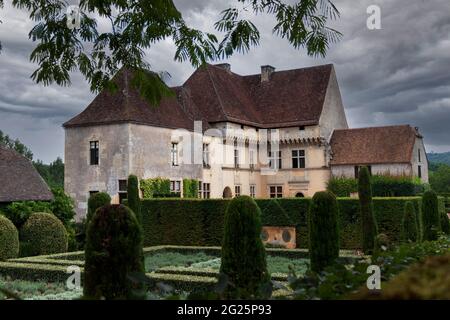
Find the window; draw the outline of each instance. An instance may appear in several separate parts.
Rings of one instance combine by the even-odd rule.
[[[126,199],[127,199],[127,180],[118,180],[119,187],[118,189],[119,199],[119,203],[122,204],[123,200]]]
[[[281,155],[282,155],[281,151],[274,152],[270,151],[268,153],[269,163],[269,167],[272,169],[281,169],[282,167],[282,160]]]
[[[257,197],[256,196],[256,185],[250,185],[250,196],[253,198]]]
[[[418,168],[418,177],[421,178],[422,178],[422,174],[421,165],[419,165]]]
[[[181,181],[176,180],[174,181],[170,181],[170,191],[171,193],[175,193],[180,194],[181,192]]]
[[[90,141],[90,165],[98,165],[99,163],[99,141]]]
[[[237,147],[237,141],[234,141],[234,166],[235,168],[239,168],[239,151]]]
[[[203,183],[200,181],[199,180],[198,196],[199,198],[208,199],[210,198],[210,183]]]
[[[210,167],[209,152],[209,144],[203,144],[203,166],[204,168],[208,168]]]
[[[201,180],[200,182],[199,180],[198,185],[198,198],[202,198],[202,194],[203,190],[202,185],[203,185]]]
[[[305,150],[292,150],[292,168],[305,168]]]
[[[91,196],[97,193],[99,193],[99,191],[89,191],[89,196]]]
[[[421,149],[418,149],[418,162],[421,162]]]
[[[300,131],[304,131],[305,130],[305,126],[300,126],[299,129]]]
[[[171,154],[171,158],[172,166],[178,166],[178,143],[172,143]]]
[[[205,199],[209,199],[210,197],[210,183],[203,183],[203,198]]]
[[[269,188],[269,192],[270,198],[282,198],[283,194],[282,186],[270,186]]]
[[[249,153],[249,166],[252,171],[255,167],[255,158],[254,156],[255,152],[254,150],[250,150]]]
[[[235,197],[237,197],[241,195],[241,187],[240,185],[236,185],[235,188]]]

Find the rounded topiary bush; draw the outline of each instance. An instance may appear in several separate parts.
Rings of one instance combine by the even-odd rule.
[[[86,218],[86,225],[88,225],[90,220],[92,219],[92,217],[97,209],[103,206],[112,204],[111,203],[111,198],[108,193],[103,192],[99,192],[91,195],[88,200],[88,210]]]
[[[87,238],[85,254],[84,293],[85,298],[102,299],[136,299],[141,297],[139,290],[141,288],[139,284],[135,284],[129,277],[135,274],[144,274],[144,268],[142,242],[142,231],[134,213],[127,207],[123,205],[108,205],[100,208],[96,211],[87,230]]]
[[[66,252],[68,247],[68,240],[65,228],[61,221],[55,216],[49,213],[33,213],[28,219],[22,227],[20,231],[20,239],[26,249],[27,255],[42,255]]]
[[[416,215],[414,206],[412,202],[411,201],[407,201],[405,205],[404,212],[404,214],[402,222],[402,238],[403,240],[408,242],[409,241],[414,242],[418,241],[419,237],[418,236],[418,229]]]
[[[233,199],[228,206],[225,217],[224,234],[222,245],[222,255],[220,273],[224,275],[228,278],[228,284],[224,294],[228,298],[237,298],[241,299],[258,298],[264,298],[265,292],[264,288],[270,285],[270,276],[267,269],[266,256],[265,250],[261,238],[261,213],[259,208],[255,201],[249,196],[241,196]]]
[[[430,241],[437,240],[440,229],[440,216],[438,206],[438,199],[437,194],[433,191],[426,191],[422,198],[422,216],[423,236],[423,240]]]
[[[17,258],[19,253],[19,237],[18,232],[16,228],[12,222],[4,216],[0,215],[0,261],[4,261],[8,259]]]
[[[327,266],[334,264],[339,255],[339,239],[338,216],[338,210],[336,198],[331,192],[317,192],[313,197],[309,212],[309,252],[310,256],[311,270],[318,272],[322,271]]]

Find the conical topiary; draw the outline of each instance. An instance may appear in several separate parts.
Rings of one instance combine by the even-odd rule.
[[[331,192],[318,192],[313,196],[311,205],[309,211],[309,252],[310,256],[311,270],[318,272],[322,271],[327,266],[334,264],[339,255],[339,239],[338,216],[338,210],[336,198]]]
[[[139,223],[142,225],[141,206],[141,204],[139,194],[139,183],[138,178],[134,175],[130,175],[128,179],[127,190],[128,206],[134,213]]]
[[[88,200],[88,210],[85,223],[87,227],[96,210],[101,207],[106,205],[110,205],[111,203],[111,198],[108,193],[103,192],[99,192],[91,195]]]
[[[361,218],[362,226],[362,246],[364,254],[371,254],[373,250],[374,246],[374,240],[378,232],[376,220],[374,214],[372,196],[372,190],[370,178],[370,174],[368,168],[364,166],[360,168],[359,174],[358,185],[358,191],[360,207]]]
[[[404,208],[404,213],[402,223],[402,238],[404,241],[408,241],[415,242],[419,240],[419,236],[416,216],[414,205],[411,201],[407,201]]]
[[[250,196],[241,196],[233,199],[228,206],[225,217],[224,234],[222,246],[222,255],[220,272],[228,277],[228,285],[226,289],[225,296],[229,298],[247,299],[252,298],[264,298],[265,286],[270,285],[270,276],[267,269],[266,256],[265,250],[260,237],[261,233],[261,212],[255,201]]]
[[[442,232],[448,235],[450,235],[450,220],[446,212],[444,211],[442,212],[441,213],[441,228]]]
[[[127,207],[123,205],[108,205],[100,208],[96,211],[88,228],[85,255],[85,262],[84,283],[83,288],[85,298],[92,299],[133,299],[142,298],[141,285],[137,285],[130,279],[133,275],[144,274],[144,269],[142,243],[142,233],[141,228],[133,212]]]
[[[433,191],[426,191],[422,198],[422,216],[423,236],[423,240],[430,241],[437,240],[440,229],[440,216],[438,206],[438,199],[437,194]]]

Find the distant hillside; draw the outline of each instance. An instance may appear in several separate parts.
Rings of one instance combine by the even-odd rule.
[[[450,165],[450,152],[447,152],[443,153],[429,153],[427,154],[429,162],[432,163],[442,163]]]

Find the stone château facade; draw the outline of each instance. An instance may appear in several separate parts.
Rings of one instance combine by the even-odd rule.
[[[119,89],[115,94],[105,90],[98,95],[85,110],[65,124],[65,189],[76,201],[78,219],[85,215],[89,195],[94,192],[107,191],[117,204],[126,194],[126,180],[129,174],[135,174],[141,179],[161,177],[171,179],[173,192],[181,191],[183,178],[197,179],[199,183],[201,197],[219,198],[245,194],[257,197],[288,197],[311,196],[317,191],[324,190],[331,175],[354,177],[360,165],[369,165],[373,173],[419,176],[424,182],[428,181],[428,168],[424,144],[418,130],[407,125],[375,128],[349,129],[333,64],[278,72],[272,66],[262,66],[260,74],[244,76],[233,73],[229,64],[208,65],[198,68],[183,85],[172,89],[174,96],[163,100],[158,107],[149,106],[131,86],[132,72],[123,69],[114,77]]]

